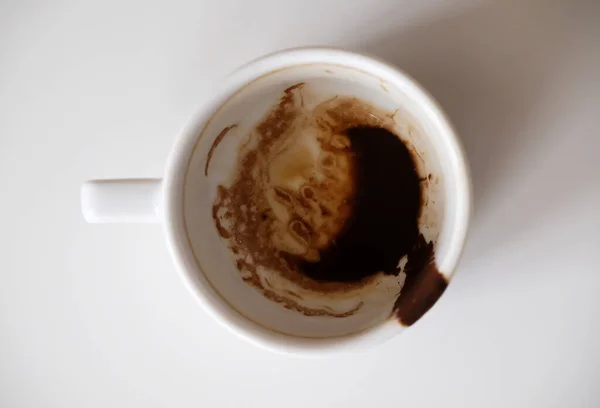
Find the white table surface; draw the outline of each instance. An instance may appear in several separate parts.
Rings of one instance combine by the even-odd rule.
[[[481,1],[307,0],[291,2],[275,0],[111,1],[0,1],[0,407],[479,407],[599,407],[600,399],[600,1]],[[463,139],[472,165],[476,209],[466,251],[454,281],[434,309],[402,336],[364,353],[311,361],[274,355],[240,341],[207,317],[183,285],[167,253],[159,225],[85,225],[79,209],[79,185],[88,178],[160,176],[172,141],[213,85],[235,67],[262,54],[287,47],[315,44],[337,46],[373,53],[401,66],[425,85],[449,113]]]

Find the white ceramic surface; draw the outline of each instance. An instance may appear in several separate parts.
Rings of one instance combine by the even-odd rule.
[[[0,299],[0,407],[94,408],[99,407],[276,407],[551,408],[599,406],[600,277],[598,244],[600,193],[598,170],[600,85],[600,13],[598,1],[504,0],[409,1],[405,0],[201,1],[8,1],[0,2]],[[87,224],[80,214],[80,185],[88,178],[162,177],[169,152],[188,120],[228,73],[253,58],[278,50],[315,44],[341,47],[376,55],[408,72],[439,101],[459,133],[473,171],[474,211],[467,245],[451,284],[434,309],[403,334],[365,352],[322,359],[299,359],[266,352],[232,335],[206,314],[183,284],[167,249],[161,224]]]
[[[90,222],[162,221],[169,246],[184,279],[204,308],[216,319],[237,334],[253,343],[271,350],[313,355],[373,346],[403,331],[404,327],[391,316],[396,296],[390,278],[381,278],[379,283],[384,289],[357,292],[355,302],[364,305],[350,317],[306,316],[265,298],[242,280],[227,248],[220,238],[212,220],[212,204],[216,197],[217,186],[227,182],[234,170],[239,146],[246,143],[244,136],[279,99],[286,88],[302,82],[305,102],[314,105],[339,96],[357,97],[393,115],[396,131],[417,154],[420,176],[432,175],[433,183],[425,183],[424,201],[428,202],[421,216],[421,230],[427,240],[435,242],[437,267],[448,281],[452,276],[465,242],[471,207],[471,189],[467,163],[457,137],[437,103],[411,79],[399,70],[378,60],[350,52],[325,48],[302,48],[278,52],[252,61],[234,72],[200,110],[175,145],[168,161],[165,178],[162,182],[149,180],[110,180],[86,182],[82,189],[82,207],[85,218]],[[229,132],[212,156],[210,177],[205,176],[206,161],[216,135],[234,123],[237,127]],[[352,297],[341,301],[353,310]],[[333,300],[324,300],[326,306],[333,307]]]

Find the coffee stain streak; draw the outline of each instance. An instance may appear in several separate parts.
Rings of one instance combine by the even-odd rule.
[[[284,90],[284,93],[287,95],[291,95],[291,91],[295,90],[296,89],[301,88],[306,84],[303,82],[301,82],[290,86]]]
[[[289,87],[284,90],[284,94],[289,97],[290,95],[293,99],[293,96],[292,91],[298,89],[298,93],[300,97],[300,101],[301,107],[304,107],[304,99],[303,95],[302,90],[305,84],[304,82],[300,82]]]
[[[405,282],[400,294],[396,301],[392,312],[392,316],[396,317],[402,325],[409,326],[413,324],[419,319],[434,305],[444,292],[448,284],[447,280],[440,272],[435,263],[433,242],[426,242],[422,234],[420,234],[417,242],[411,251],[408,256],[408,261],[404,269],[406,276]]]
[[[380,87],[387,93],[389,93],[389,90],[382,84],[380,84]]]
[[[224,128],[215,139],[207,155],[207,158],[205,166],[205,176],[209,175],[208,174],[208,168],[214,152],[217,147],[223,139],[226,134],[231,130],[237,127],[237,124],[235,124]]]
[[[357,306],[345,312],[337,313],[333,311],[333,309],[326,307],[329,310],[317,308],[308,308],[301,305],[297,302],[291,299],[279,295],[275,292],[269,289],[264,289],[263,294],[269,299],[280,304],[287,309],[294,310],[301,313],[306,316],[310,317],[317,316],[326,316],[336,318],[344,318],[349,317],[357,313],[364,305],[363,301],[359,302]]]

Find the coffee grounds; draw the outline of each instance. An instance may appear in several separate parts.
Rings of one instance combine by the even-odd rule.
[[[349,128],[345,133],[349,137],[356,162],[355,168],[356,192],[352,206],[351,218],[347,220],[343,230],[332,245],[321,252],[321,256],[318,262],[299,261],[300,271],[313,279],[320,281],[353,282],[381,272],[388,274],[398,274],[398,262],[416,245],[419,234],[418,222],[421,206],[421,194],[420,181],[411,152],[399,138],[387,129],[367,126]]]
[[[423,202],[420,179],[412,152],[400,138],[390,131],[390,124],[373,113],[374,109],[354,98],[333,98],[320,104],[311,111],[305,110],[301,92],[304,83],[287,87],[281,100],[255,129],[258,140],[256,147],[242,155],[238,176],[230,188],[219,186],[219,193],[213,207],[213,217],[220,235],[227,240],[237,259],[236,264],[244,280],[259,289],[268,298],[307,315],[350,316],[360,309],[362,301],[356,308],[340,313],[331,310],[306,308],[299,303],[294,292],[284,294],[273,292],[267,278],[260,279],[259,267],[275,271],[285,278],[303,288],[326,294],[360,288],[373,282],[377,274],[399,275],[399,262],[406,256],[404,285],[391,313],[404,325],[411,325],[431,307],[444,291],[447,283],[435,266],[433,242],[427,243],[419,231],[418,222]],[[301,134],[303,129],[314,129],[311,124],[316,124],[321,134],[318,139],[322,152],[319,164],[330,179],[315,184],[313,176],[297,191],[271,180],[268,171],[273,162],[271,152],[279,153],[282,142]],[[281,169],[288,177],[303,176],[306,165],[312,165],[310,153],[295,150]],[[274,244],[273,231],[286,232],[285,227],[305,244],[308,251],[292,253]],[[281,224],[266,196],[269,188],[286,211],[292,216],[287,225]],[[347,175],[329,174],[337,160],[347,160]],[[217,138],[217,142],[231,128],[226,128]]]

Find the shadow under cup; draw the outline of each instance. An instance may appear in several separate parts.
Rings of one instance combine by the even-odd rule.
[[[446,120],[426,94],[410,80],[388,66],[390,76],[386,78],[385,68],[381,73],[371,74],[353,67],[335,64],[313,63],[279,69],[257,77],[230,95],[197,130],[197,138],[185,171],[182,189],[184,244],[189,246],[201,274],[229,307],[249,320],[271,331],[296,337],[322,339],[355,334],[382,324],[395,333],[404,328],[393,312],[404,278],[403,272],[395,276],[379,274],[367,284],[336,293],[312,293],[284,280],[260,283],[268,289],[272,285],[275,292],[310,310],[326,311],[322,313],[304,313],[287,303],[267,298],[263,292],[244,280],[235,256],[215,224],[213,208],[220,186],[229,186],[234,181],[240,158],[240,149],[251,142],[254,128],[282,98],[286,89],[302,83],[302,104],[309,108],[337,97],[352,97],[376,107],[380,112],[387,112],[393,131],[412,152],[418,174],[424,180],[421,184],[422,205],[418,223],[419,231],[427,242],[433,243],[436,269],[448,282],[462,249],[468,214],[468,180],[461,151]],[[398,266],[401,270],[407,262],[403,257]]]

